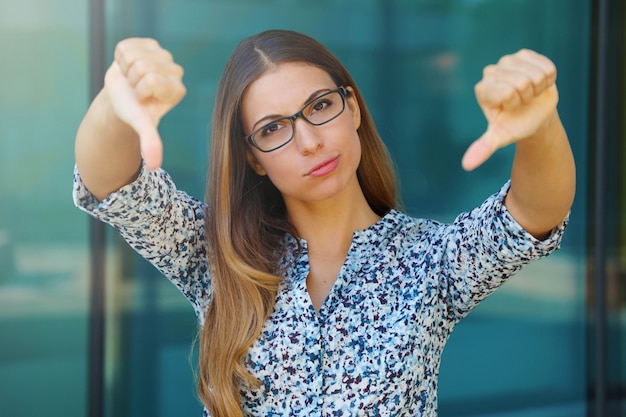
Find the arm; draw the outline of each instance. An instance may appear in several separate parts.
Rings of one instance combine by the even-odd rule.
[[[529,263],[547,256],[559,248],[568,221],[562,221],[543,241],[533,237],[514,219],[504,201],[510,193],[511,184],[507,183],[495,194],[478,207],[468,212],[460,214],[451,225],[442,225],[434,231],[438,233],[427,240],[439,246],[439,250],[430,250],[429,253],[442,253],[443,260],[437,264],[442,268],[439,284],[444,296],[440,300],[446,304],[444,308],[450,321],[456,322],[470,312],[476,305]]]
[[[175,285],[194,306],[199,317],[205,311],[211,289],[208,268],[206,237],[204,230],[204,203],[177,189],[171,177],[162,169],[151,171],[143,166],[134,182],[113,193],[103,202],[96,200],[94,196],[86,187],[79,176],[75,172],[73,195],[76,206],[97,219],[113,226],[134,250],[151,263]]]
[[[75,143],[76,166],[85,185],[97,199],[102,200],[115,191],[134,180],[142,163],[142,156],[148,168],[154,169],[160,166],[162,158],[162,145],[157,129],[160,119],[182,99],[186,91],[182,81],[183,69],[173,62],[171,54],[159,46],[157,42],[151,39],[127,39],[117,44],[114,62],[106,73],[104,87],[93,101],[78,130]]]
[[[573,201],[575,190],[575,164],[566,133],[562,125],[557,111],[558,93],[555,83],[557,70],[549,59],[532,51],[522,50],[517,53],[500,58],[498,64],[485,67],[483,79],[476,85],[476,96],[488,122],[488,128],[484,135],[470,146],[463,160],[464,169],[473,169],[484,161],[496,150],[511,143],[516,143],[516,150],[511,176],[511,187],[505,201],[507,209],[519,224],[537,238],[544,238],[567,214]]]
[[[512,216],[530,233],[542,240],[569,212],[575,194],[575,170],[574,161],[565,132],[556,111],[537,134],[517,144],[511,176],[511,188],[506,198],[505,203]]]

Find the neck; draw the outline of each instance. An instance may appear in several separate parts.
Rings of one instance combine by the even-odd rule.
[[[353,188],[353,192],[346,192],[331,199],[318,202],[293,202],[287,206],[290,221],[297,231],[299,236],[307,241],[307,245],[309,252],[313,251],[320,255],[335,256],[345,256],[350,246],[354,232],[368,227],[380,220],[380,216],[373,212],[366,200],[360,187]]]

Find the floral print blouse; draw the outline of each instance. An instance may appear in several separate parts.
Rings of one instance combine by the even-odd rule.
[[[451,224],[412,218],[393,209],[369,228],[355,232],[346,260],[329,295],[317,313],[305,288],[308,269],[307,244],[301,239],[302,251],[298,254],[296,237],[287,234],[284,239],[288,249],[282,263],[288,267],[276,299],[275,307],[261,335],[248,352],[245,362],[251,373],[262,382],[259,388],[242,388],[242,407],[246,416],[436,416],[438,371],[443,348],[455,324],[482,300],[525,264],[548,254],[559,246],[567,220],[557,227],[547,239],[539,241],[523,230],[506,210],[503,201],[509,187],[508,183],[479,207],[461,215]],[[207,265],[204,229],[204,204],[177,189],[166,172],[142,170],[138,179],[99,203],[89,192],[74,171],[74,201],[77,206],[116,228],[132,247],[171,280],[192,304],[201,324],[211,296],[211,283]]]

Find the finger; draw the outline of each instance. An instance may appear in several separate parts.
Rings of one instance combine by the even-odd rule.
[[[148,59],[164,61],[174,61],[170,52],[162,48],[156,40],[149,38],[130,38],[122,41],[117,44],[114,53],[114,58],[120,67],[123,74],[126,75],[135,62],[142,59]]]
[[[513,55],[508,55],[501,58],[498,65],[504,69],[510,71],[518,72],[521,76],[526,77],[531,81],[533,89],[533,96],[540,95],[543,91],[555,82],[556,74],[556,68],[552,62],[545,57],[533,51],[527,50],[522,50]]]
[[[180,102],[186,93],[186,88],[180,79],[166,76],[158,73],[148,73],[138,82],[135,88],[137,96],[140,101],[155,99],[171,108]]]
[[[147,168],[151,170],[155,170],[161,166],[163,157],[163,150],[162,141],[157,129],[148,116],[147,115],[128,121],[131,126],[137,133],[139,137],[141,153],[142,157]]]
[[[145,129],[140,135],[140,145],[142,157],[147,168],[151,170],[156,170],[162,165],[163,155],[163,148],[161,139],[156,128],[152,125],[150,125],[150,129]]]
[[[114,62],[105,75],[105,85],[109,86],[108,90],[110,99],[117,116],[131,127],[138,135],[140,142],[140,147],[142,155],[147,166],[151,169],[156,169],[161,165],[162,159],[162,148],[161,139],[157,129],[158,120],[153,120],[147,107],[144,107],[137,101],[136,92],[129,88],[118,88],[124,86],[126,82],[119,69],[119,66]]]
[[[467,171],[472,171],[486,161],[496,150],[491,142],[481,137],[481,138],[472,143],[466,151],[462,159],[462,167]]]
[[[482,108],[501,108],[505,110],[514,110],[520,107],[523,103],[523,99],[520,93],[514,85],[510,83],[492,78],[485,78],[475,85],[475,93],[477,100]]]
[[[147,38],[127,38],[117,43],[114,50],[114,59],[118,64],[122,70],[126,70],[138,56],[144,55],[150,51],[155,52],[162,49],[159,44],[155,39]]]
[[[133,65],[128,70],[126,75],[129,85],[135,87],[143,77],[150,73],[157,73],[176,79],[182,79],[184,74],[183,67],[172,61],[166,61],[149,58],[138,60],[133,63]]]
[[[476,168],[485,162],[494,153],[500,148],[505,146],[515,141],[515,137],[511,133],[495,124],[490,124],[484,134],[470,145],[466,151],[462,159],[462,166],[465,170],[470,171]]]
[[[523,49],[514,55],[516,55],[529,64],[531,64],[535,67],[540,69],[544,76],[544,84],[542,90],[546,89],[553,85],[556,81],[557,75],[557,69],[554,63],[547,57],[534,51],[527,49]],[[539,90],[537,94],[542,93]]]
[[[487,66],[484,71],[484,80],[496,83],[509,83],[515,90],[519,97],[519,104],[525,104],[529,102],[534,98],[536,89],[534,81],[521,66],[512,66],[508,67],[503,64]],[[542,74],[540,70],[536,69],[539,74],[533,74],[533,76],[537,76],[538,81],[541,82]]]

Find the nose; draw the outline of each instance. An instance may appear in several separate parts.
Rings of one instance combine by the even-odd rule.
[[[323,140],[320,134],[320,130],[318,126],[315,126],[309,123],[301,117],[300,117],[293,121],[294,135],[294,140],[296,143],[298,149],[302,154],[313,153],[323,146]]]

